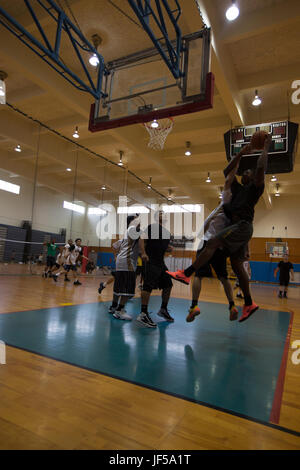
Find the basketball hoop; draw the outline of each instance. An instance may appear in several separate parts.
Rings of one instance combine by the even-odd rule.
[[[144,123],[144,125],[150,136],[150,140],[149,141],[148,146],[156,150],[162,150],[167,137],[173,128],[174,122],[173,118],[168,118],[162,119],[157,121],[158,127],[152,127],[153,121]]]

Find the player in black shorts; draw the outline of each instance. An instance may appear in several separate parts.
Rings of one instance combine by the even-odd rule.
[[[231,186],[232,197],[230,202],[223,205],[224,214],[230,219],[230,225],[220,232],[213,238],[209,240],[205,248],[193,264],[184,271],[169,272],[169,275],[175,279],[189,285],[191,275],[198,269],[209,261],[217,249],[221,247],[227,250],[231,260],[232,267],[239,280],[239,283],[244,295],[245,302],[242,315],[238,322],[246,321],[259,307],[252,300],[250,289],[248,276],[244,269],[243,265],[248,244],[253,234],[253,230],[254,208],[264,191],[265,172],[267,167],[269,149],[272,139],[270,134],[266,139],[263,151],[257,162],[257,166],[255,171],[250,169],[245,171],[242,176],[241,185],[235,177]],[[243,155],[252,151],[250,144],[243,148],[241,152],[236,156],[231,161],[224,171],[225,177],[240,160]]]
[[[274,272],[274,276],[276,280],[278,270],[279,272],[279,282],[280,284],[278,296],[280,298],[285,297],[283,298],[287,298],[288,287],[290,280],[290,272],[291,274],[291,279],[294,280],[294,270],[293,265],[290,261],[289,263],[289,259],[288,255],[284,255],[284,259],[278,263],[278,265]]]
[[[167,268],[164,262],[165,253],[172,251],[170,244],[171,234],[162,224],[163,213],[159,212],[156,216],[159,223],[150,224],[146,229],[144,233],[146,240],[141,235],[141,256],[144,263],[144,282],[141,294],[141,312],[137,319],[143,325],[154,329],[158,325],[153,322],[148,312],[148,305],[151,293],[153,289],[162,289],[162,303],[158,315],[170,322],[175,321],[170,315],[167,308],[171,291],[173,285],[170,277],[166,274]]]

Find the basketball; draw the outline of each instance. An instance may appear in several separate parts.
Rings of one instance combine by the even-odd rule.
[[[251,147],[254,149],[259,150],[263,149],[265,141],[268,135],[269,134],[265,131],[258,131],[254,133],[251,139]]]

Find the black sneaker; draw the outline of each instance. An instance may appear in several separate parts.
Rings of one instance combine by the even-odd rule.
[[[53,276],[54,275],[50,272],[48,275],[49,278],[52,278]]]
[[[284,298],[288,298],[287,295],[286,291],[285,293],[284,291]]]
[[[101,282],[99,288],[98,289],[98,293],[101,294],[101,293],[105,287],[103,282]]]
[[[76,281],[75,280],[74,285],[82,285],[82,283],[78,281]]]
[[[66,282],[70,282],[70,279],[67,277],[65,277],[64,280]]]
[[[163,308],[161,308],[159,312],[157,314],[162,317],[166,320],[170,322],[174,322],[174,318],[171,317],[167,309]]]
[[[53,275],[52,277],[55,282],[57,282],[58,276],[57,275]]]
[[[278,295],[279,298],[282,298],[282,292],[280,291]]]
[[[157,324],[153,322],[148,313],[141,312],[138,316],[137,319],[137,321],[141,323],[145,326],[148,327],[153,328],[157,327]]]
[[[44,278],[47,278],[47,272],[44,272],[43,275]]]

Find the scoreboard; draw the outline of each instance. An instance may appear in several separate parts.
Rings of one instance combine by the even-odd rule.
[[[250,143],[252,135],[258,131],[265,131],[273,136],[269,151],[267,174],[281,173],[285,173],[293,171],[295,153],[297,145],[298,124],[287,121],[281,121],[279,122],[267,123],[234,128],[227,132],[224,136],[227,160],[229,161],[238,154],[244,146]],[[247,169],[256,167],[257,161],[262,152],[254,150],[253,153],[243,156],[240,163],[238,174],[242,174]]]

